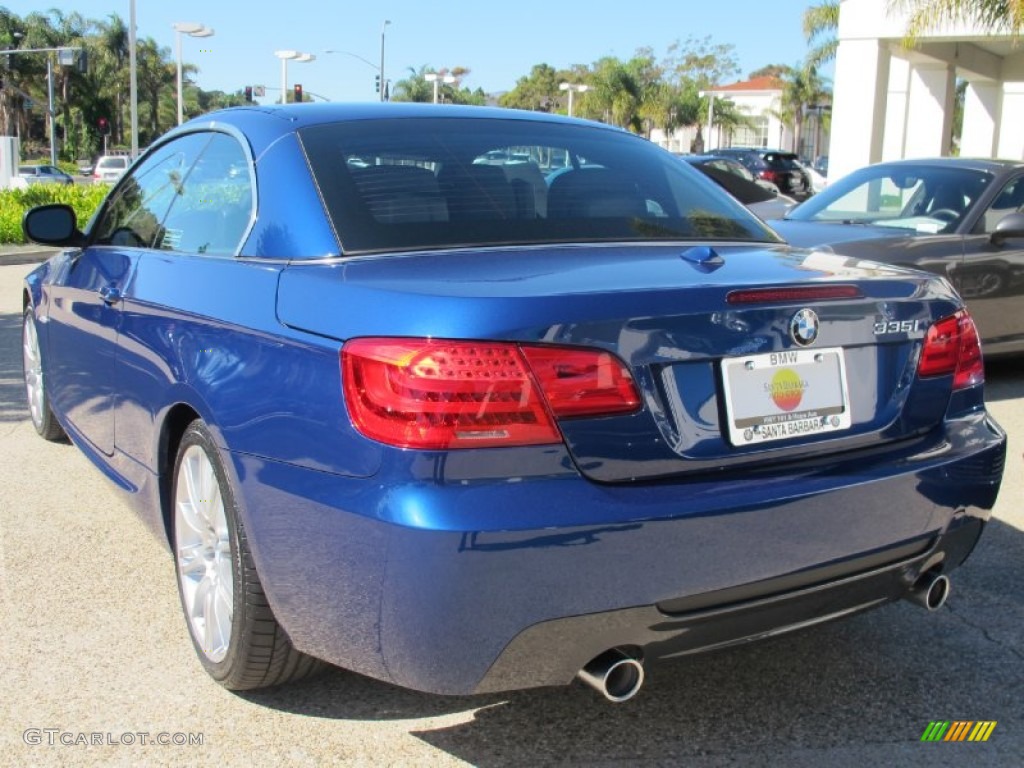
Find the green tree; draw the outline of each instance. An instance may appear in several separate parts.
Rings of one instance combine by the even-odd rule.
[[[781,64],[774,64],[764,66],[752,72],[748,76],[749,80],[761,77],[773,77],[781,80],[787,76],[791,68],[787,65]]]
[[[114,140],[123,143],[127,121],[125,117],[126,95],[129,89],[129,31],[123,19],[115,13],[108,16],[107,21],[98,23],[99,33],[98,38],[94,38],[95,63],[93,67],[101,90],[96,92],[110,100],[106,117],[111,121]],[[88,124],[95,125],[95,119]]]
[[[54,105],[58,113],[57,134],[63,158],[70,159],[97,151],[103,142],[96,125],[101,117],[109,120],[112,130],[110,143],[125,145],[130,138],[128,127],[129,53],[127,25],[116,13],[100,21],[90,20],[77,13],[55,9],[32,12],[22,18],[0,6],[0,46],[11,49],[73,47],[85,50],[89,65],[84,73],[78,67],[61,65],[55,54],[31,53],[12,55],[2,73],[4,87],[0,89],[0,131],[21,136],[23,153],[30,157],[45,150],[48,129],[43,106],[47,103],[46,60],[51,55],[54,75]],[[140,108],[140,144],[150,142],[176,123],[176,67],[168,47],[159,47],[151,38],[137,41],[137,68]],[[184,92],[186,114],[193,116],[203,111],[242,102],[241,94],[208,93],[190,85]],[[195,74],[196,66],[185,62],[182,70],[186,76]],[[39,106],[31,110],[26,107],[30,101]],[[477,98],[472,92],[464,99]]]
[[[469,76],[471,71],[468,67],[458,66],[448,70],[441,70],[438,74],[443,76],[448,75],[454,78],[455,83],[441,83],[439,88],[440,100],[444,102],[457,104],[481,106],[486,103],[486,95],[480,87],[474,91],[463,85],[462,81]]]
[[[978,25],[992,32],[1009,34],[1017,38],[1024,29],[1024,0],[889,0],[893,6],[909,11],[907,34],[907,42],[911,43],[920,34],[947,22],[964,22]]]
[[[803,133],[808,107],[831,102],[831,94],[827,86],[827,82],[818,75],[814,67],[792,67],[783,79],[783,90],[779,115],[780,119],[792,127],[794,139],[794,151],[798,152],[802,151]]]
[[[545,63],[533,65],[529,75],[519,78],[514,88],[500,97],[499,104],[504,107],[536,111],[554,112],[563,110],[564,92],[559,90],[559,84],[570,80],[569,71],[558,71]]]
[[[418,68],[408,67],[409,76],[396,82],[392,91],[391,100],[402,102],[416,102],[427,103],[433,100],[433,84],[425,79],[425,75],[436,70],[431,66],[424,64]]]
[[[728,44],[713,44],[710,36],[702,38],[687,38],[684,43],[675,42],[669,48],[668,55],[662,67],[674,82],[686,81],[695,84],[699,90],[705,90],[722,84],[737,77],[740,71],[736,58],[734,45]]]
[[[604,120],[615,125],[637,131],[640,129],[640,106],[642,98],[642,86],[635,76],[634,69],[615,57],[608,56],[599,60],[592,65],[592,73],[589,79],[590,88],[581,104],[578,114]]]
[[[31,57],[27,55],[12,55],[7,57],[6,66],[3,71],[4,87],[0,89],[0,132],[4,135],[24,135],[24,94],[23,85],[28,75],[26,67],[30,62]],[[25,25],[22,19],[5,8],[0,7],[0,44],[5,49],[18,48],[25,34]]]
[[[392,101],[429,103],[433,101],[434,83],[426,79],[425,75],[435,73],[442,78],[449,76],[455,79],[454,83],[437,82],[439,101],[458,104],[483,105],[486,101],[486,96],[482,89],[478,88],[474,91],[462,86],[461,81],[471,73],[469,68],[460,66],[449,69],[445,68],[437,70],[427,64],[418,68],[408,67],[409,76],[396,83],[391,97]]]
[[[137,41],[136,67],[140,113],[145,104],[147,113],[145,125],[140,114],[139,137],[139,145],[144,146],[150,143],[176,122],[176,83],[177,75],[176,64],[170,62],[170,48],[160,47],[152,37]]]
[[[73,106],[79,93],[84,93],[84,79],[76,67],[60,65],[57,53],[38,54],[44,60],[49,57],[54,79],[55,101],[54,108],[61,112],[57,130],[63,134],[63,150],[60,157],[65,160],[72,160],[77,152],[80,139],[80,131],[75,128],[82,122],[73,120]],[[78,13],[66,14],[58,9],[52,9],[46,13],[31,13],[26,19],[28,34],[32,47],[72,47],[82,50],[86,49],[86,39],[93,25]]]
[[[807,8],[804,12],[802,21],[803,31],[807,42],[814,46],[805,58],[805,66],[818,68],[835,58],[838,42],[836,35],[838,26],[840,7],[839,0],[830,0]]]

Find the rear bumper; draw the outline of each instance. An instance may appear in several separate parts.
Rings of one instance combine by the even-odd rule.
[[[1006,435],[982,412],[949,422],[943,437],[841,472],[822,467],[699,482],[606,486],[581,479],[563,451],[547,448],[530,477],[502,478],[499,451],[485,454],[497,462],[491,477],[479,472],[480,458],[396,453],[395,462],[408,461],[402,473],[386,463],[376,478],[346,478],[238,454],[231,454],[243,515],[261,579],[277,616],[299,649],[348,669],[426,692],[461,694],[567,683],[584,664],[609,647],[632,646],[648,657],[672,656],[778,633],[869,608],[904,595],[921,573],[934,567],[947,573],[968,557],[999,491]]]
[[[920,555],[892,560],[880,567],[857,571],[857,561],[872,558],[857,558],[846,564],[847,575],[839,576],[840,569],[833,567],[828,581],[814,581],[813,572],[805,574],[805,586],[792,585],[801,575],[785,577],[718,593],[628,609],[558,619],[531,626],[513,639],[489,670],[475,692],[481,693],[568,683],[585,664],[609,648],[627,649],[643,659],[662,659],[731,646],[800,629],[847,616],[905,597],[921,575],[935,567],[947,572],[960,565],[972,551],[985,524],[978,519],[961,516],[946,534],[921,542],[874,554],[873,558],[886,558],[911,548],[921,550]],[[703,604],[700,608],[686,611],[686,603]]]

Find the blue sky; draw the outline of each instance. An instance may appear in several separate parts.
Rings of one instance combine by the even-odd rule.
[[[174,50],[173,22],[200,22],[217,30],[214,38],[183,38],[183,59],[200,67],[197,82],[202,88],[233,92],[247,85],[281,86],[280,64],[273,54],[276,49],[293,49],[317,54],[316,62],[288,66],[289,87],[300,81],[306,90],[334,101],[373,101],[375,68],[355,57],[378,63],[383,20],[390,20],[385,39],[385,72],[393,81],[406,76],[410,67],[468,67],[472,72],[463,84],[490,92],[509,90],[536,63],[547,63],[556,68],[590,63],[607,54],[628,59],[639,46],[650,46],[661,56],[673,41],[710,36],[715,44],[733,44],[743,75],[768,63],[798,64],[808,50],[801,31],[802,12],[813,0],[780,0],[767,6],[763,0],[724,0],[718,3],[690,0],[647,0],[631,3],[524,0],[488,5],[479,0],[344,2],[336,0],[292,0],[270,3],[229,0],[136,0],[138,33]],[[101,20],[116,12],[128,22],[130,0],[62,0],[61,9]],[[20,16],[59,4],[42,0],[4,0],[3,5]],[[347,51],[356,56],[323,53],[329,49]],[[275,94],[268,90],[266,102]]]

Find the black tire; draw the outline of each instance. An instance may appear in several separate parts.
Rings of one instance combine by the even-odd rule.
[[[179,594],[194,648],[208,674],[227,689],[236,691],[260,689],[296,681],[320,671],[324,663],[296,650],[272,613],[255,568],[232,488],[227,479],[218,450],[208,429],[201,420],[190,423],[182,438],[175,462],[170,495],[172,532],[171,541]],[[181,565],[184,561],[180,553],[177,519],[178,489],[181,482],[183,458],[192,447],[198,447],[206,456],[212,466],[223,507],[230,550],[230,570],[232,581],[232,607],[230,622],[230,638],[224,650],[211,658],[197,634],[196,626],[189,614]]]
[[[39,342],[32,306],[28,306],[23,310],[22,347],[23,379],[26,389],[26,398],[33,426],[39,435],[49,441],[66,441],[66,435],[56,418],[51,408],[42,368],[42,346]],[[39,408],[35,411],[31,401],[30,366],[29,353],[27,349],[30,344],[34,344],[34,352],[38,360],[38,371],[34,374],[39,391]]]

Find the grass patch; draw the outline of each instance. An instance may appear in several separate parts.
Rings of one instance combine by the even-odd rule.
[[[25,189],[0,190],[0,244],[21,244],[26,242],[22,230],[21,222],[26,211],[35,206],[51,203],[64,203],[70,205],[75,211],[81,229],[97,209],[110,188],[108,184],[70,185],[48,184],[34,184]]]

